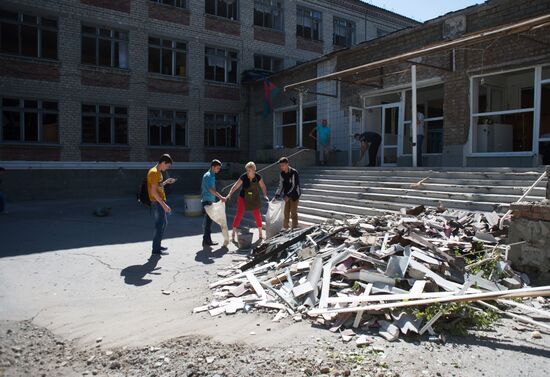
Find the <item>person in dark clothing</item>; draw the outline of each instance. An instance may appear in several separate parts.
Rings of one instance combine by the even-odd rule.
[[[359,160],[353,165],[356,166],[363,158],[368,149],[369,155],[369,167],[376,167],[376,160],[378,152],[381,142],[381,137],[378,133],[372,132],[366,132],[361,134],[355,134],[353,138],[361,143],[361,152]]]
[[[285,202],[284,213],[284,222],[283,226],[285,229],[289,228],[289,220],[292,219],[292,227],[293,229],[298,227],[298,218],[297,211],[301,192],[299,180],[299,175],[297,170],[289,166],[289,160],[285,157],[281,157],[278,162],[281,171],[280,176],[279,186],[275,195],[277,199],[282,197]]]

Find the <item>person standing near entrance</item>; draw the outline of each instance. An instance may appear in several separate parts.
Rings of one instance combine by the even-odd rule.
[[[290,219],[292,219],[292,227],[293,229],[298,227],[298,216],[297,212],[299,203],[299,199],[301,195],[301,190],[299,180],[299,175],[297,170],[289,166],[289,160],[285,157],[281,157],[278,161],[279,167],[281,171],[280,176],[279,186],[275,195],[275,198],[280,199],[282,197],[285,202],[283,228],[288,229],[290,224]]]
[[[320,124],[317,124],[316,128],[312,129],[309,134],[309,137],[319,141],[319,148],[320,146],[319,155],[320,165],[325,165],[325,161],[328,159],[328,155],[330,151],[330,128],[326,119],[323,119]]]
[[[417,164],[418,168],[423,166],[423,162],[422,158],[424,134],[425,117],[423,113],[421,112],[417,112]]]
[[[212,220],[204,209],[205,206],[210,205],[217,201],[218,199],[225,203],[226,199],[216,189],[216,175],[220,172],[222,164],[218,159],[213,159],[210,168],[203,176],[201,186],[201,202],[204,214],[203,225],[203,239],[202,246],[211,246],[219,244],[211,240],[211,232]]]
[[[237,212],[232,225],[232,241],[235,242],[236,230],[239,226],[245,211],[246,210],[251,210],[258,230],[258,236],[261,241],[263,238],[263,225],[260,211],[261,207],[260,189],[264,197],[268,202],[267,189],[261,177],[256,171],[256,166],[254,162],[248,162],[245,166],[246,172],[242,174],[232,187],[227,197],[230,198],[232,194],[240,188],[241,188],[237,201]]]
[[[369,167],[375,167],[378,151],[381,144],[381,137],[378,133],[372,132],[365,132],[361,134],[358,133],[354,135],[354,139],[361,143],[360,155],[359,159],[355,162],[354,166],[356,166],[364,157],[368,149],[369,155]]]
[[[171,211],[171,209],[166,202],[166,196],[164,188],[166,186],[174,183],[176,179],[170,178],[163,181],[163,177],[162,173],[168,170],[172,166],[173,161],[169,154],[163,154],[160,158],[157,164],[147,172],[147,181],[148,193],[151,204],[151,211],[154,218],[155,230],[152,245],[152,255],[168,255],[167,248],[161,246],[161,242],[167,225],[167,216]]]

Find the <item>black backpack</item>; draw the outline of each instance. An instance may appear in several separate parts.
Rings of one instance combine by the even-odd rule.
[[[139,186],[137,194],[137,202],[143,205],[150,206],[151,202],[149,198],[147,177],[145,177]]]

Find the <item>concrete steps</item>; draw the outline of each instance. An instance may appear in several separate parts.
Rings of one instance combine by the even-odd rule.
[[[433,169],[311,167],[300,172],[301,187],[303,192],[299,207],[299,221],[301,226],[307,226],[323,222],[328,219],[343,219],[352,215],[373,216],[399,212],[403,208],[410,208],[420,205],[432,207],[440,204],[446,208],[480,212],[496,212],[502,214],[509,210],[509,204],[518,200],[542,173],[542,169],[521,169],[499,168],[475,169]],[[528,195],[527,200],[541,200],[545,194],[546,179]],[[236,211],[235,198],[227,206],[228,221],[230,228]],[[250,214],[246,213],[240,226],[255,227],[254,220]],[[419,188],[410,186],[426,177],[430,177]],[[268,203],[264,203],[261,211],[264,221]],[[268,187],[270,199],[274,195],[276,187]]]
[[[377,215],[399,211],[403,208],[409,208],[421,205],[434,207],[440,204],[447,208],[479,212],[490,212],[505,213],[509,208],[510,203],[517,201],[542,173],[542,169],[483,168],[477,169],[452,168],[448,169],[372,168],[314,167],[301,172],[301,184],[303,191],[299,208],[300,218],[308,223],[317,223],[323,219],[336,218],[340,219],[352,215]],[[546,179],[544,180],[528,195],[527,200],[541,200],[545,194]],[[420,187],[410,186],[429,176]]]

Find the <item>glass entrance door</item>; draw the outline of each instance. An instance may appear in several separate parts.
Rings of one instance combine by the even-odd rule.
[[[400,105],[398,102],[393,104],[388,104],[382,105],[382,113],[381,126],[382,130],[381,161],[381,166],[396,166],[398,161],[398,147],[399,133],[400,111]]]

